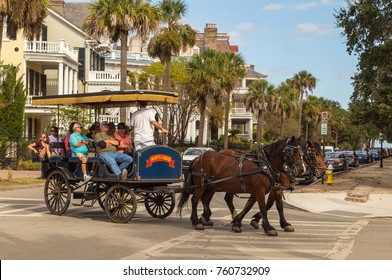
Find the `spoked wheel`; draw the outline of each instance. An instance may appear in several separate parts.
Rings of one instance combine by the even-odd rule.
[[[175,205],[175,197],[173,193],[146,193],[146,197],[144,202],[147,211],[152,217],[157,218],[163,219],[167,217],[173,212]]]
[[[68,180],[62,172],[58,170],[54,170],[54,171],[50,173],[46,180],[45,184],[44,193],[46,206],[51,213],[57,215],[61,215],[65,213],[69,206],[71,199],[71,188]]]
[[[129,188],[119,185],[117,185],[110,188],[105,197],[104,201],[105,209],[109,217],[113,222],[122,223],[126,223],[130,221],[134,216],[137,208],[137,204],[136,197],[133,191]]]
[[[97,199],[100,206],[104,211],[106,211],[105,206],[106,187],[104,184],[99,184],[98,182],[99,186],[97,186],[96,190],[98,194],[98,198]]]

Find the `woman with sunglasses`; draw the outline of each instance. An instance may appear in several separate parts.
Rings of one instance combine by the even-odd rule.
[[[28,146],[29,149],[32,150],[39,159],[50,158],[51,156],[50,148],[47,136],[43,133],[40,137],[40,140],[29,145]]]

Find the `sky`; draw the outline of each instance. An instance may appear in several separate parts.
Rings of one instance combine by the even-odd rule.
[[[341,30],[336,27],[336,20],[334,16],[341,7],[346,7],[346,1],[338,0],[201,0],[183,0],[187,5],[187,13],[182,21],[190,25],[199,32],[204,32],[205,23],[215,23],[219,32],[226,33],[230,36],[230,45],[238,45],[240,53],[248,64],[254,65],[257,72],[268,75],[267,80],[276,86],[300,71],[305,70],[317,78],[317,84],[313,94],[316,96],[339,102],[343,108],[347,108],[353,90],[351,78],[356,71],[357,57],[346,52],[345,38],[341,34]],[[89,2],[78,0],[66,0],[66,2]],[[159,1],[151,1],[155,4]]]

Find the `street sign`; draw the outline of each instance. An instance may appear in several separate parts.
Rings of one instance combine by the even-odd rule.
[[[321,135],[327,135],[327,123],[321,123]]]
[[[324,111],[322,112],[321,113],[321,120],[323,121],[327,121],[328,119],[328,111]]]

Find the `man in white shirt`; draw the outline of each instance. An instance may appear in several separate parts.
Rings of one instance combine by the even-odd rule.
[[[134,140],[135,150],[138,150],[148,146],[155,145],[154,138],[154,127],[159,129],[164,133],[168,133],[167,129],[163,128],[161,124],[160,124],[155,120],[155,116],[156,112],[152,110],[146,109],[147,103],[146,101],[138,101],[139,108],[140,109],[133,114],[131,119],[130,126],[133,127],[134,135]]]

